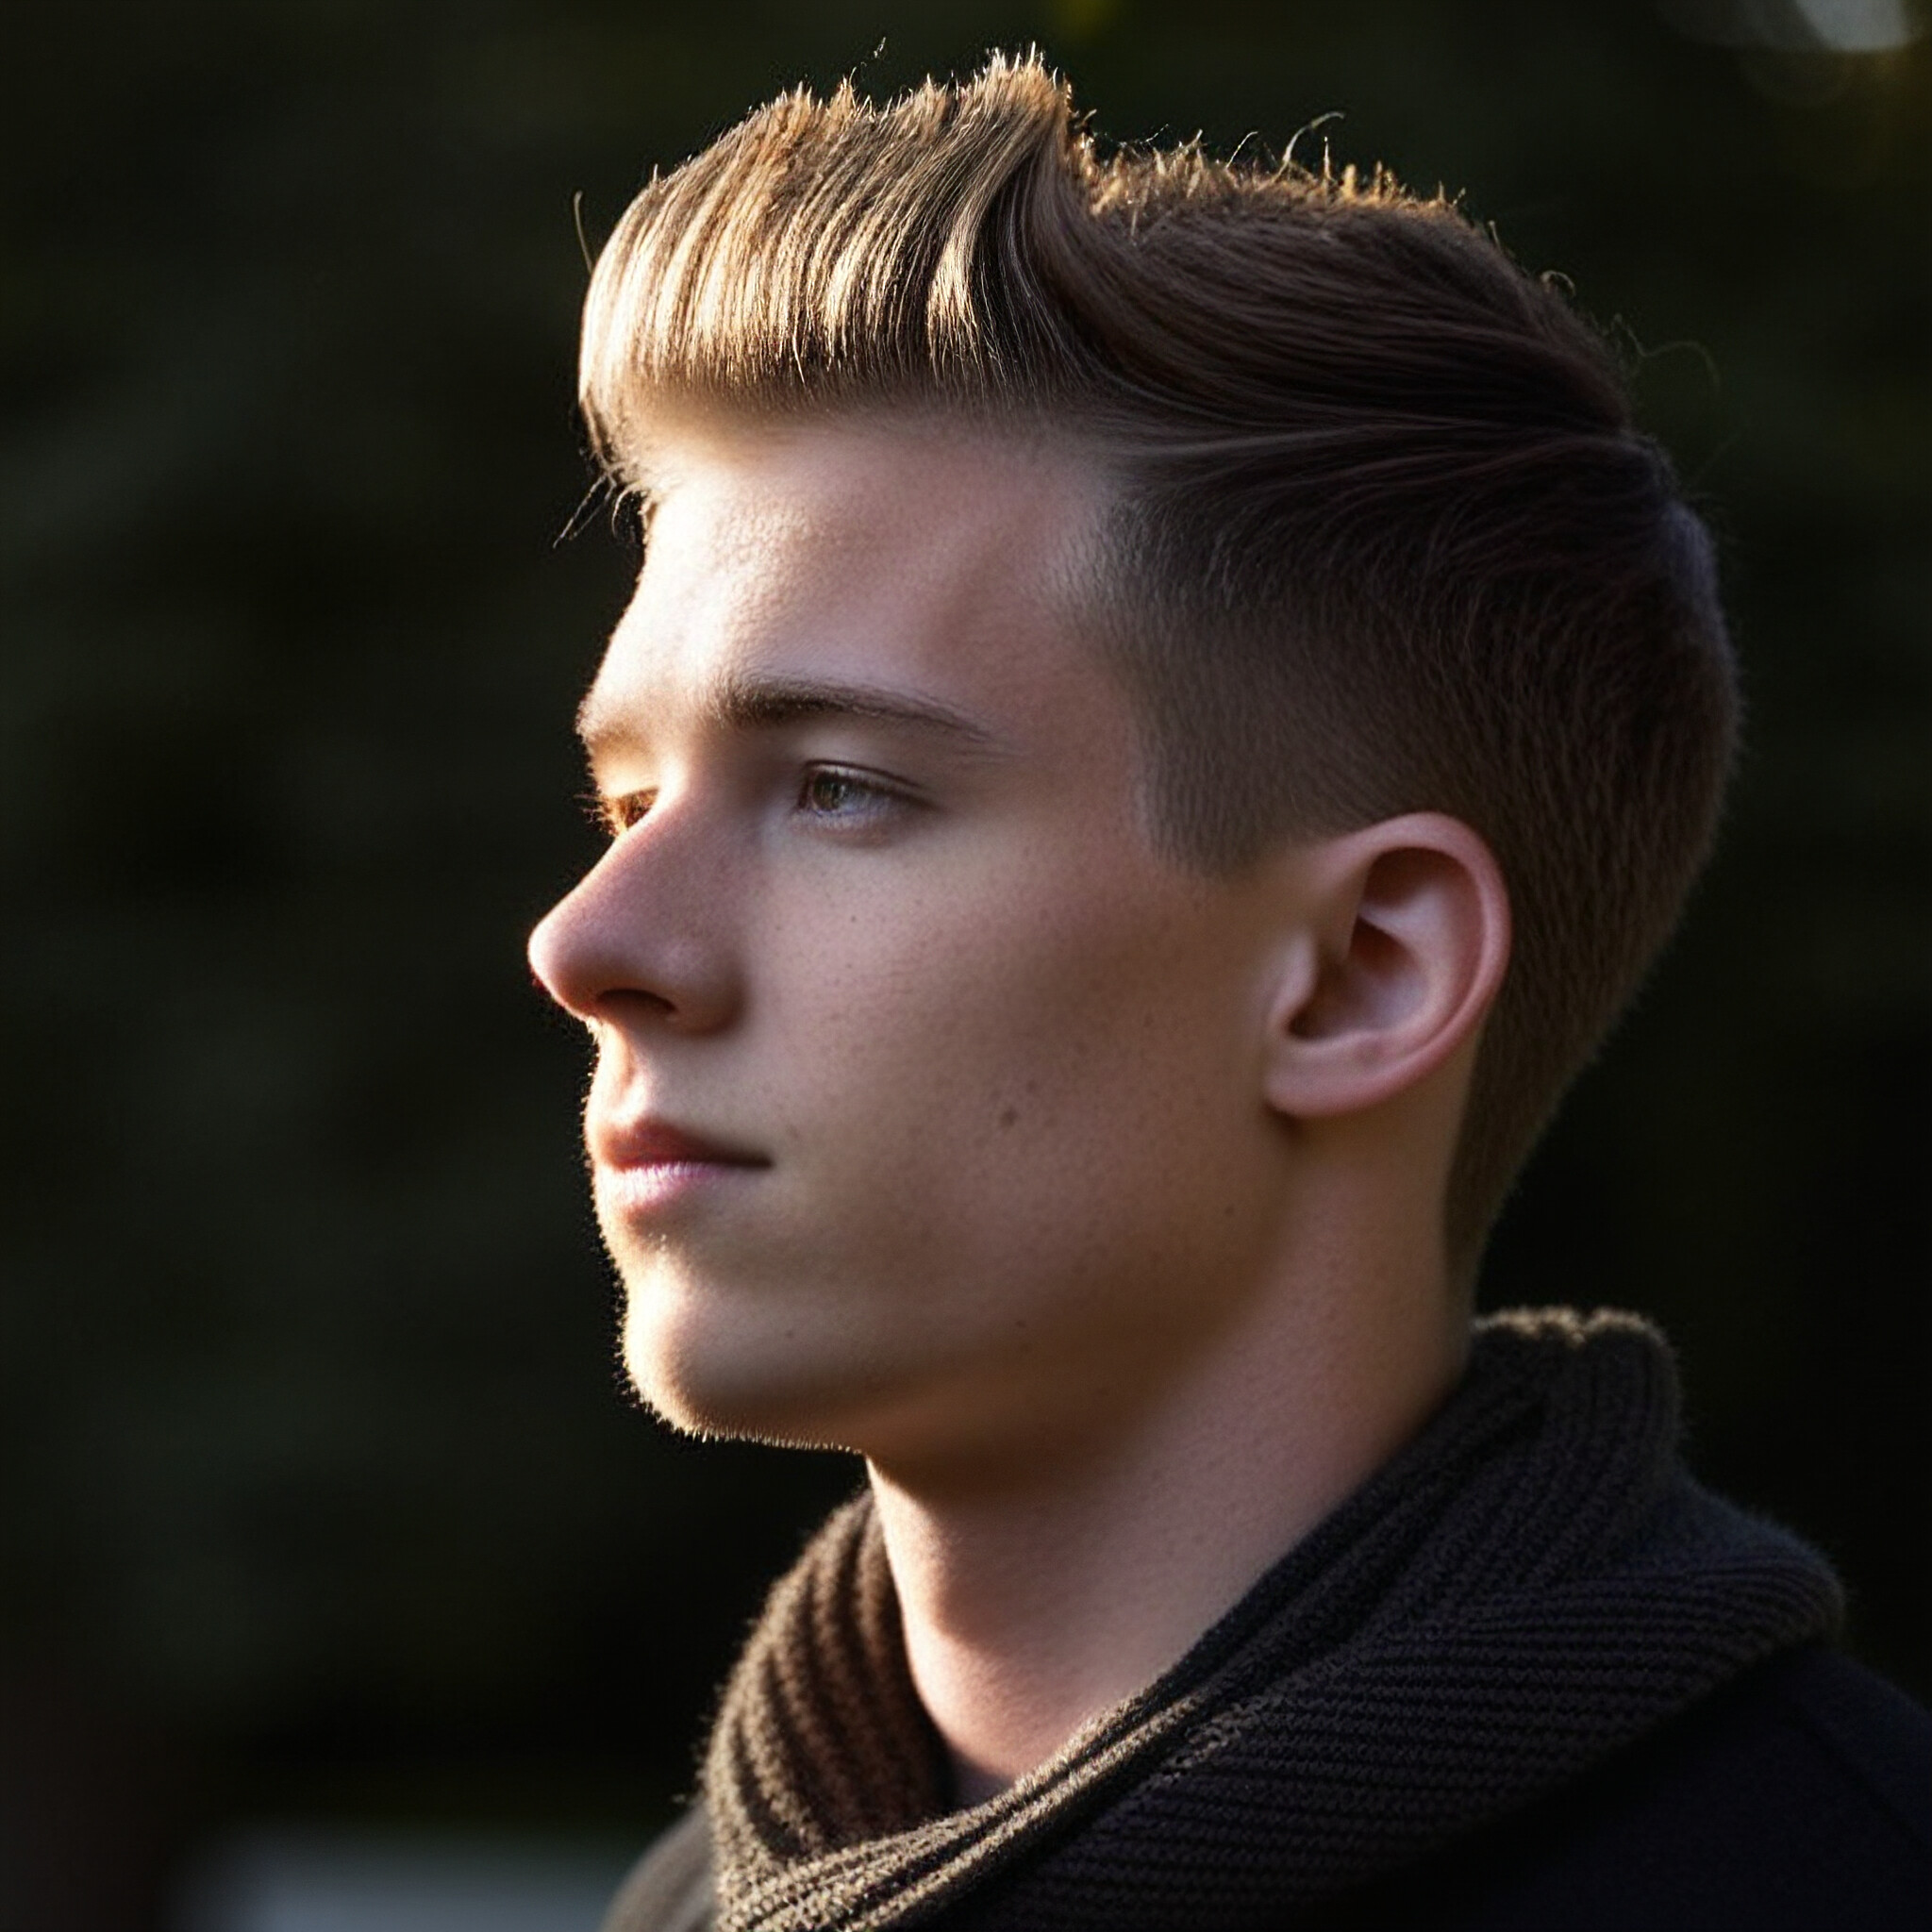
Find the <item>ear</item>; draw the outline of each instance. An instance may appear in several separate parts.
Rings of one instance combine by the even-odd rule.
[[[1501,870],[1484,840],[1464,823],[1439,813],[1409,814],[1298,848],[1304,895],[1292,964],[1281,974],[1270,1012],[1265,1071],[1267,1100],[1283,1114],[1310,1120],[1370,1108],[1425,1079],[1475,1036],[1503,982],[1510,949],[1510,908]]]

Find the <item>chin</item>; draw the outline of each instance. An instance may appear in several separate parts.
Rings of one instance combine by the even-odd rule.
[[[643,1310],[634,1296],[624,1326],[623,1359],[631,1385],[647,1408],[679,1433],[701,1439],[745,1441],[784,1447],[844,1450],[856,1446],[836,1421],[848,1406],[827,1399],[828,1377],[822,1367],[803,1360],[795,1345],[781,1338],[769,1346],[753,1345],[742,1336],[726,1337],[702,1332],[707,1325],[665,1319],[663,1309]]]

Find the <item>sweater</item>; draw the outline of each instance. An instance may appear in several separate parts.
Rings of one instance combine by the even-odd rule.
[[[1883,1925],[1923,1923],[1932,1886],[1917,1778],[1932,1786],[1932,1721],[1822,1647],[1840,1611],[1832,1573],[1806,1544],[1703,1491],[1679,1462],[1676,1375],[1661,1338],[1634,1317],[1543,1310],[1481,1323],[1460,1384],[1420,1435],[1296,1546],[1159,1681],[1086,1726],[1046,1763],[980,1806],[949,1809],[941,1748],[911,1689],[878,1521],[863,1496],[835,1515],[775,1590],[727,1687],[705,1760],[702,1806],[642,1863],[614,1905],[606,1932],[814,1932],[826,1927],[1065,1928],[1437,1926]],[[1824,1821],[1807,1894],[1825,1919],[1765,1917],[1807,1896],[1782,1874]]]

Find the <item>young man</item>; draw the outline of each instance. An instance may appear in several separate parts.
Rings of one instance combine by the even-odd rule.
[[[1674,1383],[1663,1343],[1636,1319],[1546,1310],[1471,1324],[1483,1235],[1538,1128],[1660,943],[1706,852],[1732,748],[1734,679],[1706,540],[1590,331],[1449,208],[1374,182],[1217,165],[1190,149],[1096,158],[1041,66],[999,62],[887,108],[784,97],[637,199],[598,263],[586,314],[582,394],[600,448],[644,517],[645,566],[579,719],[613,841],[532,939],[535,971],[598,1045],[585,1124],[601,1224],[627,1288],[626,1363],[645,1400],[678,1428],[859,1451],[871,1479],[777,1588],[722,1702],[697,1807],[625,1887],[613,1928],[1879,1925],[1904,1922],[1928,1895],[1909,1768],[1928,1757],[1923,1715],[1826,1649],[1839,1591],[1815,1553],[1697,1489],[1674,1459]]]

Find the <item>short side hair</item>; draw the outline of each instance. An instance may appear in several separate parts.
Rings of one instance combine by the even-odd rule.
[[[1418,808],[1452,813],[1491,843],[1511,891],[1516,951],[1484,1035],[1445,1206],[1448,1251],[1468,1268],[1540,1129],[1661,947],[1708,849],[1733,754],[1739,700],[1708,538],[1657,446],[1636,431],[1617,359],[1553,287],[1524,273],[1447,199],[1413,197],[1389,177],[1210,159],[1196,144],[1097,155],[1061,82],[1034,59],[995,58],[966,83],[925,86],[881,109],[853,95],[784,94],[636,198],[597,261],[585,316],[580,391],[592,434],[614,477],[627,483],[667,402],[778,414],[916,406],[1086,440],[1119,479],[1094,593],[1099,628],[1137,700],[1156,840],[1187,864],[1234,870],[1281,836],[1320,836]]]

